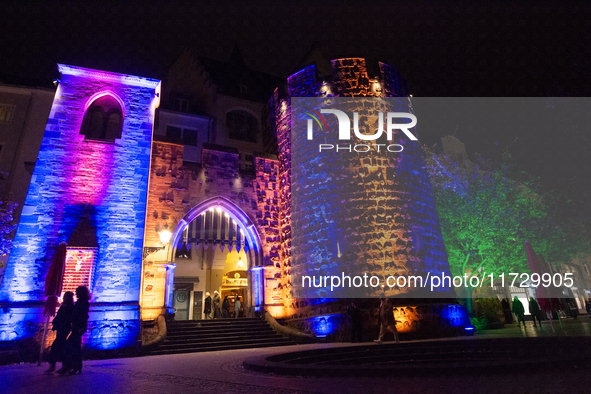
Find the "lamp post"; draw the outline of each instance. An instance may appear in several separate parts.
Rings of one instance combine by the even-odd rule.
[[[170,309],[172,306],[172,296],[173,288],[174,270],[176,266],[172,261],[167,261],[166,265],[164,266],[166,270],[165,283],[165,290],[164,305],[167,314],[170,313]],[[167,247],[170,242],[172,234],[168,228],[168,224],[166,223],[163,229],[158,233],[164,250],[167,252],[166,255],[168,260],[168,256]]]
[[[164,229],[159,232],[159,235],[161,243],[166,247],[170,241],[171,236],[172,234],[168,229],[168,224],[165,224]]]

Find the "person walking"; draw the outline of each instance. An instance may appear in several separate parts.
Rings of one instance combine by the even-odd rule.
[[[240,297],[238,296],[237,295],[234,307],[235,311],[235,318],[238,318],[240,313],[241,307]]]
[[[535,328],[536,326],[536,317],[541,328],[540,312],[540,308],[538,303],[532,296],[529,301],[529,307],[530,313],[533,319],[534,325]]]
[[[73,293],[68,291],[64,293],[63,301],[55,317],[52,322],[53,325],[52,330],[56,331],[56,337],[51,346],[49,357],[50,368],[45,372],[49,373],[55,371],[55,366],[58,361],[64,363],[64,358],[66,354],[67,338],[71,331],[71,327],[74,307]]]
[[[212,299],[209,292],[206,292],[206,297],[204,303],[204,313],[205,319],[211,319],[212,303]]]
[[[578,317],[579,313],[578,308],[575,302],[573,301],[568,301],[568,304],[570,312],[571,317],[572,317],[576,320]]]
[[[525,323],[524,318],[525,310],[523,305],[516,295],[515,297],[512,304],[513,313],[515,314],[517,318],[518,326],[520,325],[520,322],[522,322],[525,329]]]
[[[362,343],[362,320],[361,313],[354,302],[351,302],[351,305],[347,309],[347,313],[350,317],[351,321],[351,342],[353,343],[357,342]]]
[[[513,321],[513,317],[511,312],[511,308],[508,300],[504,298],[501,302],[503,312],[505,319],[505,323],[510,325]]]
[[[61,374],[72,374],[81,373],[82,367],[81,339],[87,329],[90,294],[88,288],[85,286],[79,286],[76,290],[76,294],[77,300],[74,306],[73,313],[71,333],[67,340],[68,355],[65,358],[64,366],[57,372]]]
[[[384,297],[380,298],[379,317],[380,331],[378,339],[373,341],[380,344],[384,341],[384,339],[389,327],[394,334],[395,340],[396,343],[400,343],[399,336],[396,327],[396,323],[393,312],[393,308],[389,300]]]
[[[214,319],[221,318],[221,298],[218,291],[214,291],[214,295],[212,303],[213,311],[213,317]]]
[[[222,312],[223,318],[229,318],[230,304],[229,300],[227,295],[226,295],[223,301],[222,306]]]

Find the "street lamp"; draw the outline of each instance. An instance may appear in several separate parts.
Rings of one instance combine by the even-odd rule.
[[[163,245],[167,245],[170,241],[171,235],[172,235],[170,231],[168,229],[168,224],[165,224],[164,229],[159,232],[160,240]]]

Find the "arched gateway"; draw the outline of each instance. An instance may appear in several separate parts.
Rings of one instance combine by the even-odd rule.
[[[212,295],[217,289],[223,300],[227,295],[231,305],[230,317],[234,316],[236,299],[240,299],[243,308],[239,315],[248,316],[253,314],[256,308],[262,305],[263,282],[262,267],[263,258],[260,234],[249,216],[238,206],[224,197],[219,196],[202,201],[189,210],[177,223],[171,235],[169,246],[165,249],[167,271],[165,289],[164,306],[168,313],[175,313],[175,320],[192,320],[203,319],[203,303],[207,291]]]
[[[206,291],[213,295],[215,290],[234,299],[240,295],[245,316],[252,316],[258,307],[273,305],[276,309],[283,306],[277,275],[280,252],[280,238],[278,230],[277,162],[275,157],[256,157],[256,169],[252,172],[239,170],[239,151],[203,142],[200,165],[193,165],[184,161],[184,145],[156,141],[153,146],[150,170],[150,191],[148,195],[142,271],[141,312],[142,320],[152,320],[163,314],[175,313],[175,319],[201,319]],[[161,236],[168,234],[168,240]]]
[[[173,288],[172,305],[175,310],[175,318],[178,320],[203,318],[202,314],[203,308],[202,301],[206,292],[219,291],[222,301],[227,295],[231,304],[230,312],[234,313],[235,300],[239,298],[244,307],[244,314],[251,314],[256,305],[255,294],[262,292],[262,288],[253,287],[252,271],[263,262],[260,236],[253,222],[243,210],[226,198],[219,196],[204,201],[192,208],[178,223],[171,237],[171,246],[168,250],[167,259],[176,263]],[[261,281],[257,281],[258,286],[262,285]]]

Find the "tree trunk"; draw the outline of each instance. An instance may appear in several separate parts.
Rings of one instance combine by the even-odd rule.
[[[471,287],[465,287],[466,297],[466,307],[469,317],[476,317],[474,316],[473,315],[473,299],[472,297],[474,289]]]

